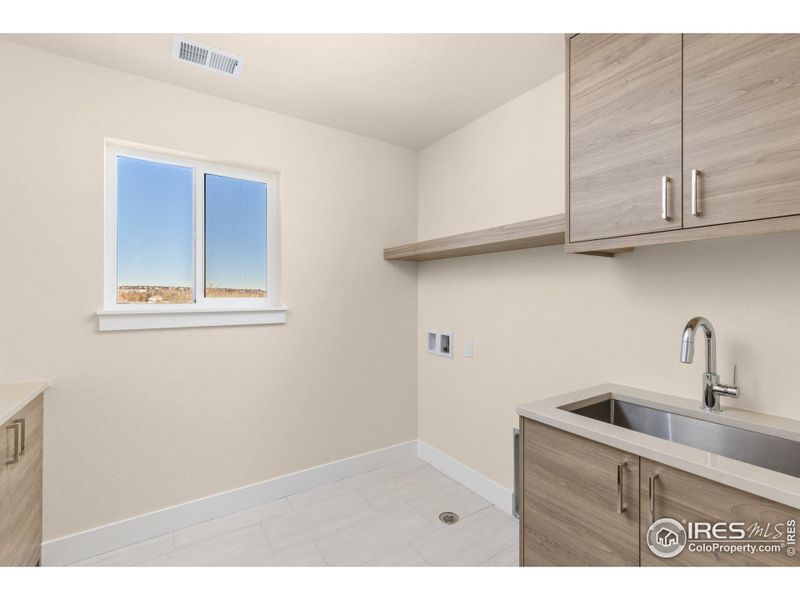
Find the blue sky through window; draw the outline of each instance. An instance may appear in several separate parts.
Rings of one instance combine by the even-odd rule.
[[[124,286],[136,285],[191,287],[193,279],[193,170],[190,168],[125,157],[117,157],[117,213],[118,227],[117,238],[118,284]]]
[[[207,287],[266,290],[266,237],[267,185],[263,183],[217,175],[207,174],[205,178],[205,253],[206,283]]]

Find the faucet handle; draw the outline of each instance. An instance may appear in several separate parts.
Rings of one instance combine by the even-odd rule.
[[[715,394],[736,398],[739,398],[739,388],[737,384],[737,366],[735,363],[733,373],[733,382],[731,385],[727,385],[718,383],[714,384],[712,389]]]

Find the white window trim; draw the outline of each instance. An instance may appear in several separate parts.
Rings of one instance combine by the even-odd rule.
[[[153,151],[139,147],[107,143],[106,152],[104,287],[104,308],[97,312],[100,331],[259,324],[280,324],[286,322],[287,308],[278,302],[278,201],[279,195],[278,174],[258,171],[193,158],[164,151]],[[194,251],[193,288],[196,301],[192,304],[117,304],[117,156],[128,157],[193,168],[194,172],[193,200]],[[266,298],[205,298],[204,293],[204,177],[206,173],[266,183],[268,187],[267,212],[267,257]]]

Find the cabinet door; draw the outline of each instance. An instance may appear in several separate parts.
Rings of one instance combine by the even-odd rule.
[[[800,511],[662,464],[641,458],[641,565],[646,566],[722,566],[727,565],[750,566],[800,566],[800,559],[787,552],[789,545],[777,552],[739,552],[729,553],[722,550],[706,552],[694,552],[685,547],[680,554],[672,558],[660,558],[651,551],[647,542],[647,533],[653,519],[670,518],[682,523],[687,527],[689,523],[742,523],[745,530],[757,526],[762,532],[758,535],[747,533],[746,538],[753,538],[752,543],[759,546],[786,541],[786,522],[794,519],[795,527],[800,519]],[[709,539],[713,535],[700,533],[699,540],[726,544],[729,540]],[[650,513],[650,477],[655,475],[652,498],[654,514]],[[731,543],[740,544],[749,540],[732,539]],[[724,529],[720,529],[720,534],[725,535]]]
[[[33,566],[39,562],[41,554],[42,528],[42,464],[43,452],[42,435],[43,427],[42,396],[41,395],[13,418],[25,420],[24,451],[17,463],[10,465],[2,494],[4,499],[4,541],[0,547],[0,565]]]
[[[569,241],[573,242],[662,231],[681,228],[681,168],[682,36],[678,34],[581,34],[569,40]],[[667,177],[666,194],[667,216],[662,215],[662,177]]]
[[[521,565],[526,566],[580,565],[585,566],[619,566],[639,564],[639,457],[524,418],[522,425],[523,437],[522,478],[523,497],[521,520]],[[622,513],[618,509],[618,493],[622,492]],[[621,478],[618,483],[618,468]]]
[[[684,36],[684,165],[683,210],[685,227],[695,227],[800,214],[800,68],[800,35],[688,34]],[[698,170],[696,189],[699,214],[692,215],[692,170]]]
[[[8,534],[11,520],[9,507],[10,503],[11,477],[11,465],[7,463],[12,458],[13,448],[13,434],[6,429],[12,422],[0,424],[0,566],[10,565],[8,561],[11,554],[11,542]]]

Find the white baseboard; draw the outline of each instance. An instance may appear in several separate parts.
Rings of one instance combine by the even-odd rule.
[[[418,457],[509,514],[512,510],[512,492],[428,444],[417,439],[393,446],[340,460],[163,509],[44,542],[42,546],[42,564],[46,566],[66,565],[205,521],[250,508],[260,504],[411,458]]]
[[[417,440],[407,442],[329,463],[185,503],[44,542],[42,546],[42,564],[46,566],[65,565],[106,552],[168,533],[175,530],[245,509],[324,484],[372,470],[417,456]]]
[[[513,506],[513,491],[505,488],[496,482],[481,474],[432,446],[422,441],[417,441],[417,453],[418,457],[443,473],[493,504],[508,514],[512,514]]]

